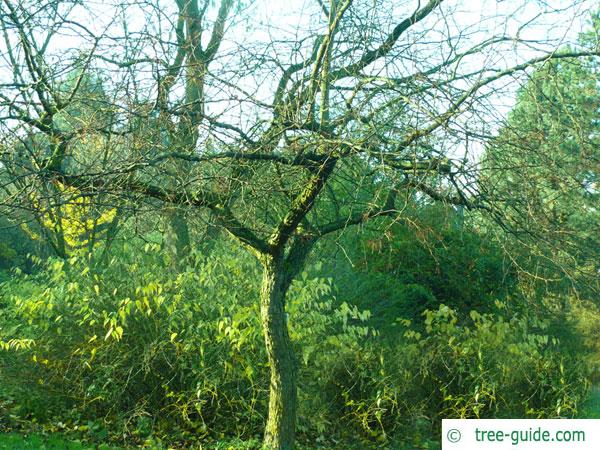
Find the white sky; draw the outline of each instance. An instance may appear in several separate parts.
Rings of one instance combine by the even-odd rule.
[[[431,66],[445,44],[440,44],[446,37],[464,33],[469,35],[454,42],[465,48],[492,36],[509,35],[530,41],[529,45],[505,44],[497,50],[482,53],[475,58],[466,58],[460,69],[465,71],[483,64],[500,68],[508,67],[537,55],[541,52],[575,42],[591,10],[598,3],[590,0],[577,2],[565,0],[447,0],[436,12],[402,36],[397,45],[407,47],[407,53],[419,52],[418,59],[394,62],[394,71],[408,73]],[[245,48],[278,40],[299,41],[323,32],[325,21],[316,0],[255,0],[243,8],[243,13],[233,17],[221,49],[225,57],[215,62],[214,72],[228,70],[239,63],[238,45]],[[125,23],[129,33],[141,32],[145,26],[166,37],[173,28],[168,21],[176,17],[174,0],[157,0],[160,8],[152,12],[147,6],[132,4],[125,9],[124,2],[105,0],[86,1],[75,7],[69,17],[75,22],[80,22],[97,35],[107,31],[112,35],[122,34]],[[80,27],[69,25],[51,39],[49,62],[58,66],[74,51],[89,51],[92,44]],[[363,5],[375,5],[368,13],[376,19],[387,23],[373,33],[387,34],[402,19],[414,11],[418,4],[425,4],[414,0],[398,1],[362,0]],[[270,102],[278,73],[264,73],[260,79],[244,78],[237,81],[239,87],[254,94],[260,100]],[[496,113],[501,116],[506,114],[514,102],[514,95],[517,84],[511,84],[496,92],[494,99]],[[300,53],[293,55],[282,41],[273,50],[283,63],[296,62],[310,51],[315,39],[307,39]],[[107,56],[122,59],[130,55],[123,55],[118,41],[104,40],[102,52]],[[164,50],[157,42],[150,42],[137,56],[164,56]],[[219,114],[231,107],[226,103],[209,103],[206,108],[209,113]],[[0,59],[0,80],[8,80],[11,75],[8,64]],[[219,1],[209,11],[209,18],[214,18]],[[241,117],[248,113],[236,109],[235,115]],[[152,83],[152,73],[148,72],[148,89]],[[373,65],[372,70],[384,70],[383,66]],[[0,44],[0,54],[5,54],[4,44]],[[424,36],[420,30],[429,30]],[[355,4],[361,4],[361,0],[355,0]],[[208,41],[208,33],[203,42]]]

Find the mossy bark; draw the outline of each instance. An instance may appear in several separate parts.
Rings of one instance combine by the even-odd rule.
[[[263,275],[261,295],[261,316],[266,347],[271,372],[268,416],[264,438],[264,448],[268,450],[291,450],[294,446],[297,396],[297,364],[291,343],[285,310],[285,297],[289,284],[286,274],[284,259],[269,257],[263,264]]]

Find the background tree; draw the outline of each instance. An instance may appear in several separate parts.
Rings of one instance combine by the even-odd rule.
[[[517,241],[527,247],[523,252],[513,248],[512,255],[521,255],[520,263],[524,271],[532,273],[548,287],[563,288],[575,287],[580,291],[597,286],[598,233],[599,215],[598,211],[600,170],[597,114],[600,107],[600,92],[597,85],[598,59],[593,57],[583,59],[563,61],[549,61],[535,71],[517,95],[517,102],[497,136],[488,144],[482,163],[484,168],[480,182],[485,193],[495,200],[507,226],[522,231]],[[581,35],[581,46],[593,49],[597,46],[596,36],[598,17],[595,13],[592,22],[592,31]]]

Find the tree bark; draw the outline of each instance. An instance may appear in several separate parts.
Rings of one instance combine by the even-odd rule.
[[[286,274],[285,262],[284,258],[268,256],[263,261],[263,276],[261,294],[261,316],[266,347],[271,374],[268,416],[264,438],[264,448],[268,450],[291,450],[294,446],[297,396],[297,364],[290,340],[285,309],[285,297],[289,284]]]
[[[191,247],[189,228],[187,220],[183,211],[178,208],[171,212],[169,219],[169,225],[170,229],[167,235],[170,241],[169,244],[173,253],[173,257],[174,267],[179,271],[185,268],[190,253]]]

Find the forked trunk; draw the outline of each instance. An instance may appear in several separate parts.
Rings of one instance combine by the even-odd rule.
[[[271,258],[263,263],[264,268],[261,295],[261,316],[265,341],[271,374],[268,416],[264,439],[264,448],[268,450],[291,450],[294,445],[297,393],[297,366],[289,335],[285,310],[285,297],[288,285],[286,281],[284,262],[276,258]]]

